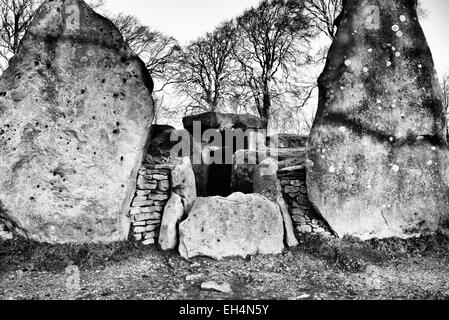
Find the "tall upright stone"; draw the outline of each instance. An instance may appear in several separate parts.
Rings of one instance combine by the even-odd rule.
[[[449,210],[449,163],[446,136],[445,112],[432,57],[417,16],[417,0],[346,0],[338,22],[338,34],[331,47],[325,69],[319,80],[319,108],[309,141],[307,177],[310,200],[339,236],[350,235],[365,239],[391,237],[408,237],[435,231],[442,220],[447,218]]]
[[[11,217],[27,230],[33,239],[52,242],[73,242],[112,241],[125,239],[129,231],[129,221],[127,217],[139,167],[143,159],[150,125],[153,119],[152,80],[143,63],[124,42],[120,33],[113,23],[96,13],[81,0],[54,0],[45,2],[39,9],[20,45],[19,52],[10,62],[10,66],[0,78],[0,199]]]

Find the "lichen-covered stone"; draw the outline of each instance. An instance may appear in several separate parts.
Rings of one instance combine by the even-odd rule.
[[[234,154],[233,159],[233,163],[231,181],[231,188],[232,192],[253,193],[254,177],[254,172],[257,166],[261,161],[265,160],[268,156],[267,152],[262,152],[247,150],[239,150]]]
[[[193,204],[197,197],[195,176],[190,159],[191,158],[185,157],[180,160],[180,161],[175,167],[172,172],[172,192],[177,194],[181,197],[184,208],[187,214],[193,205]]]
[[[173,192],[164,210],[160,231],[159,242],[162,250],[172,250],[176,249],[179,242],[178,225],[184,215],[184,209],[181,197]]]
[[[289,213],[288,206],[283,197],[282,192],[282,187],[279,179],[277,175],[278,169],[279,169],[277,160],[271,158],[267,158],[258,165],[256,167],[254,175],[254,193],[262,195],[278,205],[281,211],[284,225],[285,238],[285,242],[290,248],[299,244],[295,236],[291,217]]]
[[[271,201],[275,202],[281,192],[281,186],[277,174],[279,168],[278,161],[272,158],[267,158],[258,165],[256,166],[254,174],[254,192],[262,195],[266,197]]]
[[[268,141],[270,145],[270,147],[287,148],[294,148],[305,147],[307,142],[308,138],[307,136],[296,135],[292,134],[279,134],[277,135],[268,137]]]
[[[227,198],[218,197],[202,198],[197,199],[187,219],[181,223],[179,228],[180,236],[180,242],[179,249],[181,256],[188,259],[199,256],[205,256],[217,259],[236,256],[243,257],[258,254],[277,254],[282,252],[284,248],[284,229],[282,215],[278,206],[262,196],[254,194],[246,195],[239,193],[235,193]]]
[[[320,95],[318,112],[309,141],[307,182],[310,200],[339,236],[350,235],[364,239],[391,237],[408,237],[435,231],[443,218],[449,216],[449,166],[446,138],[445,112],[432,57],[423,32],[417,18],[417,0],[399,0],[363,1],[347,0],[338,21],[338,34],[330,50],[325,69],[319,80]]]
[[[129,206],[134,195],[137,173],[144,156],[144,148],[153,118],[152,81],[143,63],[124,42],[118,30],[110,21],[94,12],[81,0],[55,0],[45,2],[39,9],[28,31],[22,41],[17,55],[10,61],[10,65],[0,78],[0,200],[14,219],[36,240],[52,242],[73,242],[114,241],[126,239],[129,231]]]

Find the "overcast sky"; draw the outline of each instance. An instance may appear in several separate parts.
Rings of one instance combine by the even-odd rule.
[[[124,0],[106,0],[106,10],[113,13],[125,12],[135,15],[145,24],[166,34],[174,37],[184,44],[199,37],[208,31],[212,31],[217,24],[223,21],[237,16],[245,9],[258,4],[259,0]],[[439,72],[449,71],[449,0],[423,0],[424,6],[428,11],[428,16],[422,23]]]

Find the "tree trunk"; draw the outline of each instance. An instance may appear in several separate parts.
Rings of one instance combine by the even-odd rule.
[[[271,98],[270,91],[268,86],[268,82],[266,81],[264,85],[263,97],[262,106],[261,118],[266,121],[266,124],[264,129],[267,129],[268,127],[268,123],[270,118],[271,104]]]

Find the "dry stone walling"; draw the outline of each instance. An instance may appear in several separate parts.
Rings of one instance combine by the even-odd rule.
[[[10,65],[0,79],[0,199],[10,216],[36,240],[54,242],[71,242],[112,241],[126,239],[130,228],[129,215],[130,202],[135,193],[137,173],[142,162],[150,125],[153,119],[152,80],[143,63],[124,42],[117,28],[108,20],[94,12],[82,0],[56,0],[45,2],[39,9],[28,31],[21,42],[18,54],[10,61]]]
[[[242,184],[250,184],[255,194],[244,194],[238,191],[227,197],[214,196],[205,198],[196,198],[202,192],[195,187],[199,185],[209,193],[208,187],[212,184],[220,184],[229,183],[226,189],[231,187],[231,177],[212,180],[196,180],[203,175],[195,175],[191,159],[171,152],[180,149],[176,137],[184,137],[181,149],[198,152],[203,161],[196,169],[198,173],[221,169],[228,174],[233,174],[225,167],[213,167],[203,162],[209,159],[208,152],[213,153],[206,141],[192,145],[191,133],[187,131],[179,131],[170,126],[153,125],[151,129],[151,142],[147,148],[148,154],[138,177],[135,196],[131,210],[133,238],[145,245],[158,243],[163,250],[178,250],[183,257],[209,256],[218,259],[231,256],[239,256],[243,257],[256,254],[281,253],[283,249],[297,245],[288,203],[284,200],[285,194],[281,183],[286,181],[290,184],[291,180],[280,180],[277,175],[279,169],[278,162],[267,155],[264,134],[262,145],[255,153],[264,154],[252,166],[251,172]],[[234,117],[230,115],[218,115],[219,121],[208,121],[214,116],[210,114],[198,115],[201,123],[205,122],[205,128],[212,126],[215,132],[220,135],[224,129],[232,130],[234,118],[239,119],[238,125],[244,128],[248,127],[247,121],[243,121],[244,117]],[[284,148],[280,157],[280,165],[282,169],[294,170],[298,161],[304,170],[304,145],[298,148]],[[288,142],[288,147],[303,143],[297,136],[279,140],[279,145]],[[249,160],[245,156],[249,150],[242,150],[244,159]],[[296,198],[294,192],[290,190],[290,196]],[[256,135],[257,140],[263,136]],[[305,184],[304,177],[301,182]],[[236,144],[233,149],[238,149]]]
[[[320,96],[318,113],[309,141],[308,162],[308,189],[311,201],[339,236],[350,235],[365,239],[377,237],[409,237],[436,230],[449,211],[449,161],[447,149],[445,115],[432,56],[417,17],[417,0],[345,0],[342,14],[338,20],[338,34],[330,50],[325,69],[319,80]]]

